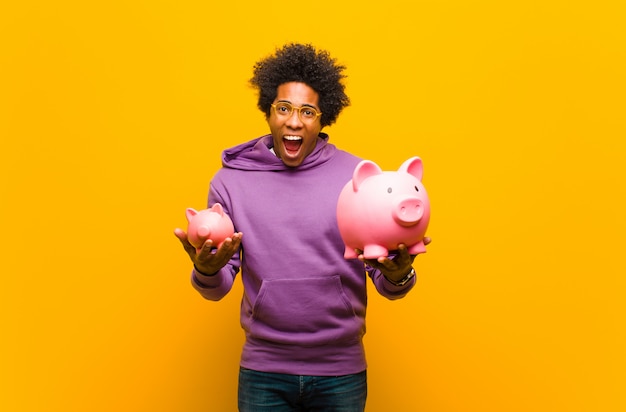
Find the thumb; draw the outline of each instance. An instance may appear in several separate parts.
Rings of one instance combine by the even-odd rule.
[[[174,230],[174,234],[179,240],[183,241],[187,241],[187,235],[185,231],[179,228],[177,228]]]
[[[192,258],[192,260],[196,253],[196,248],[189,242],[187,234],[184,230],[178,228],[174,230],[174,234],[179,240],[182,245],[186,251]]]

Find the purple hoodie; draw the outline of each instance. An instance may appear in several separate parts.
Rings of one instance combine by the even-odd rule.
[[[361,372],[367,368],[362,340],[364,334],[367,297],[366,280],[369,275],[379,293],[390,299],[402,298],[413,286],[414,280],[401,287],[390,284],[378,270],[366,271],[361,261],[343,259],[344,245],[338,231],[336,217],[336,205],[340,191],[349,180],[360,159],[328,143],[328,135],[321,133],[314,151],[296,168],[288,167],[270,151],[273,137],[267,135],[224,151],[223,165],[211,182],[208,205],[220,202],[234,223],[235,230],[243,233],[241,255],[235,255],[226,266],[213,276],[205,276],[194,271],[191,282],[205,299],[219,300],[230,291],[237,273],[241,267],[244,290],[241,307],[241,323],[246,335],[241,361],[242,367],[259,371],[303,375],[334,376]]]

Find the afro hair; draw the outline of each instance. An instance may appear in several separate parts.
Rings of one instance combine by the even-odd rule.
[[[330,125],[334,123],[342,109],[351,103],[344,91],[345,87],[341,80],[346,77],[343,73],[345,66],[337,64],[335,59],[331,58],[327,51],[317,50],[312,45],[292,43],[276,50],[275,54],[259,61],[254,65],[253,76],[250,80],[251,85],[259,90],[258,107],[269,118],[271,106],[277,96],[277,88],[282,84],[290,82],[301,82],[306,84],[319,94],[319,104],[322,114],[320,122],[322,127]]]

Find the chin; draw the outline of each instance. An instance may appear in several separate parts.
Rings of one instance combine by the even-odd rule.
[[[283,162],[286,166],[294,168],[297,167],[301,165],[302,161],[295,161],[285,162],[283,159]]]

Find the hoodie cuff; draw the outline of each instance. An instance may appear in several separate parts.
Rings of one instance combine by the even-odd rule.
[[[195,283],[202,287],[213,288],[220,285],[221,281],[220,276],[216,276],[219,272],[219,271],[213,274],[208,275],[201,272],[194,266],[192,273],[192,277]]]

